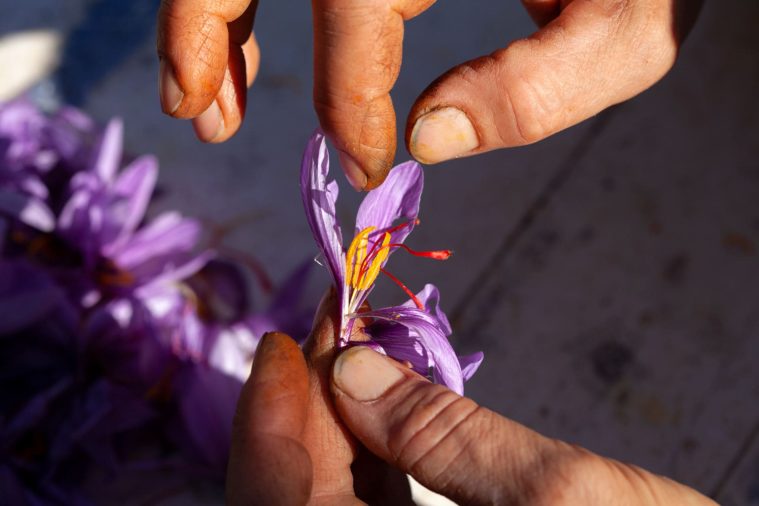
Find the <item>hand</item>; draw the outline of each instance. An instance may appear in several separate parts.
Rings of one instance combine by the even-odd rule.
[[[394,467],[409,474],[426,487],[450,498],[457,503],[471,505],[488,504],[573,506],[578,505],[639,505],[643,506],[712,505],[717,504],[689,488],[631,465],[603,458],[579,447],[548,438],[482,407],[440,385],[434,385],[402,365],[365,347],[354,347],[342,353],[334,365],[331,385],[336,409],[347,429],[370,451]]]
[[[372,504],[411,504],[404,473],[409,473],[426,486],[462,504],[595,504],[692,505],[715,504],[689,488],[634,467],[602,458],[580,448],[542,436],[418,376],[403,365],[361,346],[342,352],[332,366],[334,355],[336,302],[328,297],[322,304],[304,355],[292,339],[282,334],[268,334],[259,346],[250,377],[243,390],[236,415],[227,482],[228,501],[231,505],[272,504],[353,504],[362,499]]]
[[[338,309],[334,296],[327,296],[323,301],[315,319],[314,328],[302,352],[296,343],[285,334],[268,333],[259,344],[250,376],[242,390],[234,423],[231,452],[227,475],[227,502],[231,505],[323,504],[332,505],[361,503],[357,496],[371,504],[412,504],[406,475],[392,468],[361,447],[336,416],[329,392],[329,375],[333,363],[339,325],[335,320]]]
[[[680,42],[694,21],[702,0],[521,0],[541,28],[531,36],[449,70],[423,92],[414,105],[407,120],[405,139],[410,153],[420,162],[429,164],[463,156],[535,142],[586,119],[608,107],[636,95],[660,79],[673,66]],[[396,148],[396,118],[390,95],[401,65],[404,23],[429,8],[435,0],[313,0],[315,51],[314,104],[322,126],[337,148],[346,176],[357,189],[371,189],[382,182],[393,162]],[[245,110],[245,87],[252,83],[259,64],[259,50],[251,31],[258,0],[163,0],[159,16],[158,53],[161,60],[160,89],[163,112],[179,118],[191,118],[199,139],[218,143],[231,137],[239,127]]]

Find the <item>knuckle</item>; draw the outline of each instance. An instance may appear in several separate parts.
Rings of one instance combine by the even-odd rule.
[[[561,86],[561,82],[555,82],[545,68],[535,67],[524,68],[506,63],[496,66],[499,71],[498,80],[501,84],[503,109],[512,115],[514,125],[520,140],[525,144],[530,144],[545,138],[556,130],[556,125],[560,123],[560,115],[562,110],[560,98],[561,94],[557,92],[556,86]],[[513,44],[495,57],[500,60],[507,59],[520,52],[530,51],[534,41],[525,40]],[[513,132],[499,132],[504,143]]]
[[[551,105],[544,84],[537,82],[528,75],[521,75],[514,78],[505,89],[505,98],[511,105],[511,109],[519,137],[524,144],[529,144],[539,141],[551,134],[554,129],[552,125],[557,122],[553,119],[557,114]]]
[[[664,75],[673,65],[678,51],[677,35],[674,26],[674,15],[671,2],[658,0],[635,2],[628,0],[614,0],[606,10],[610,28],[608,36],[625,46],[626,51],[632,58],[631,66],[638,67],[643,75],[638,79],[645,85],[652,84]]]
[[[462,397],[443,387],[435,388],[416,399],[408,415],[390,429],[388,447],[395,460],[402,468],[422,474],[439,476],[449,471],[459,452],[463,451],[468,441],[475,435],[471,425],[475,413],[481,408],[471,400]]]

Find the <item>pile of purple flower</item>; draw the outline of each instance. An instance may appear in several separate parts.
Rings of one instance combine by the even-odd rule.
[[[145,214],[157,181],[157,162],[151,155],[128,159],[122,152],[122,123],[114,119],[103,129],[77,109],[62,108],[53,114],[44,114],[28,101],[21,100],[0,105],[0,488],[3,505],[78,504],[148,502],[165,498],[195,482],[222,484],[228,451],[231,421],[242,381],[246,378],[257,342],[266,330],[281,330],[301,338],[310,324],[311,312],[302,308],[300,299],[309,268],[305,263],[272,295],[270,306],[256,313],[251,310],[249,272],[207,249],[199,249],[203,228],[199,222],[170,211],[146,220]]]

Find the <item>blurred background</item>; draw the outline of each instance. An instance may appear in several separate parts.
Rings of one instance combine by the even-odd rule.
[[[654,88],[634,99],[536,145],[428,167],[420,225],[410,239],[411,246],[424,249],[451,248],[457,254],[446,263],[431,263],[396,255],[393,272],[416,291],[426,282],[437,283],[454,326],[454,344],[459,352],[485,351],[485,362],[466,390],[478,402],[541,432],[680,480],[727,504],[759,504],[759,59],[759,3],[742,0],[707,2],[674,70]],[[261,1],[255,29],[262,52],[261,70],[251,92],[245,125],[231,141],[214,147],[196,142],[190,124],[162,116],[158,102],[154,23],[159,0],[28,0],[22,4],[0,0],[0,101],[25,92],[50,108],[61,102],[79,106],[102,122],[116,115],[124,119],[127,153],[158,155],[162,195],[152,213],[172,208],[224,229],[226,246],[254,254],[277,281],[299,262],[316,253],[302,210],[297,178],[302,150],[317,121],[311,103],[311,34],[309,5],[294,8],[287,2]],[[457,63],[490,51],[535,30],[518,1],[471,0],[467,2],[441,2],[407,24],[403,68],[393,95],[401,122],[417,94],[434,78]],[[351,225],[360,196],[344,184],[338,208],[345,227]],[[404,295],[391,284],[380,286],[374,304],[399,301]],[[397,162],[409,158],[401,146]]]

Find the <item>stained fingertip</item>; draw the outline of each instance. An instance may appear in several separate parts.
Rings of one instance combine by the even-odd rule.
[[[338,151],[338,157],[342,168],[351,186],[357,191],[361,191],[365,189],[368,183],[368,179],[366,174],[357,162],[348,154],[342,151]]]
[[[255,358],[261,362],[266,362],[273,354],[281,352],[291,354],[298,349],[297,343],[288,335],[280,332],[275,331],[273,332],[266,332],[262,337],[256,350]]]
[[[375,169],[367,171],[367,182],[363,189],[365,191],[369,191],[375,189],[383,183],[387,177],[392,167],[392,159],[389,163],[376,164]],[[394,146],[393,148],[393,154],[395,151]]]
[[[263,337],[256,351],[249,379],[243,388],[238,405],[235,430],[245,432],[255,431],[291,437],[298,437],[303,426],[308,396],[308,373],[305,359],[297,343],[284,333],[270,332]]]
[[[262,338],[258,345],[255,353],[250,375],[246,385],[253,385],[246,388],[255,390],[255,385],[267,382],[278,375],[283,374],[283,370],[294,369],[305,369],[305,362],[301,351],[296,341],[286,334],[279,332],[267,332]]]

